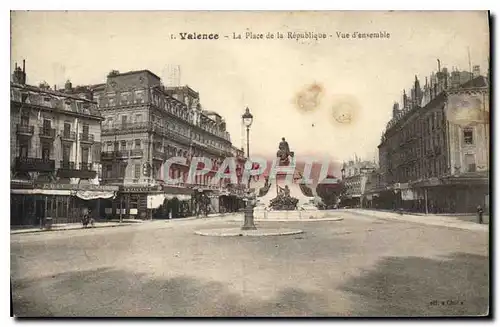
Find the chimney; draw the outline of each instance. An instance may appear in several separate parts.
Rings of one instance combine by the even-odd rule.
[[[65,92],[71,92],[72,90],[72,84],[70,80],[66,80],[68,81],[65,84]]]
[[[479,77],[480,75],[480,66],[478,65],[474,65],[473,68],[473,78]]]
[[[22,70],[24,75],[25,75],[25,59],[23,59],[23,66]]]

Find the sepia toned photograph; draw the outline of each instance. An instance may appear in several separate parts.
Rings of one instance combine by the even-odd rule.
[[[490,299],[490,13],[486,11],[10,11],[10,267],[11,311],[14,318],[91,317],[343,317],[484,317],[491,314]]]

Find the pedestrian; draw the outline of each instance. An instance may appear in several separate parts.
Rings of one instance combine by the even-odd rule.
[[[479,224],[483,224],[483,207],[482,209],[481,205],[478,205],[477,209],[478,221]]]

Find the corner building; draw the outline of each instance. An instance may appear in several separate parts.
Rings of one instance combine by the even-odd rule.
[[[90,208],[93,212],[98,219],[103,208],[101,200],[114,197],[118,187],[101,185],[101,123],[103,119],[99,113],[96,103],[90,99],[56,90],[43,82],[37,86],[27,84],[27,77],[24,61],[23,68],[15,67],[10,88],[11,95],[10,108],[11,134],[10,138],[11,178],[11,225],[42,225],[47,218],[51,217],[54,223],[80,222],[82,208]],[[66,89],[71,88],[69,80],[66,84]]]
[[[384,202],[376,204],[381,208],[391,209],[400,208],[412,211],[431,213],[474,213],[478,205],[489,210],[489,77],[480,76],[479,67],[475,65],[473,73],[454,71],[450,73],[444,68],[431,76],[422,89],[417,76],[410,97],[404,92],[402,109],[397,102],[393,107],[393,116],[383,134],[379,148],[380,171],[385,189]]]
[[[103,181],[108,184],[120,186],[120,195],[108,210],[109,215],[143,219],[172,216],[174,218],[194,214],[198,209],[192,195],[196,192],[204,192],[211,197],[211,212],[219,212],[221,204],[219,200],[221,192],[227,189],[228,181],[222,181],[216,186],[210,184],[224,158],[232,155],[230,135],[226,130],[226,124],[223,118],[215,112],[202,109],[199,94],[188,86],[165,87],[158,76],[148,70],[121,73],[113,70],[108,76],[105,84],[94,86],[94,98],[98,103],[100,112],[104,118],[102,128],[103,146],[102,151]],[[195,156],[209,157],[213,164],[212,172],[204,176],[196,176],[194,183],[186,184],[191,160]],[[186,164],[172,164],[165,173],[165,163],[167,159],[178,156],[186,158]],[[184,181],[174,184],[167,182],[166,173],[173,179],[180,178]]]

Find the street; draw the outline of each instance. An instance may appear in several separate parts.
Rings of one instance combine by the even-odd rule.
[[[488,313],[489,283],[488,232],[385,220],[345,211],[333,213],[342,217],[342,221],[292,222],[257,222],[257,228],[272,227],[300,228],[305,232],[299,235],[268,237],[212,237],[195,235],[194,231],[211,228],[241,226],[242,216],[178,221],[156,221],[115,228],[58,231],[43,233],[11,235],[11,270],[14,312],[15,316],[92,316],[320,316],[418,316],[483,315]]]

